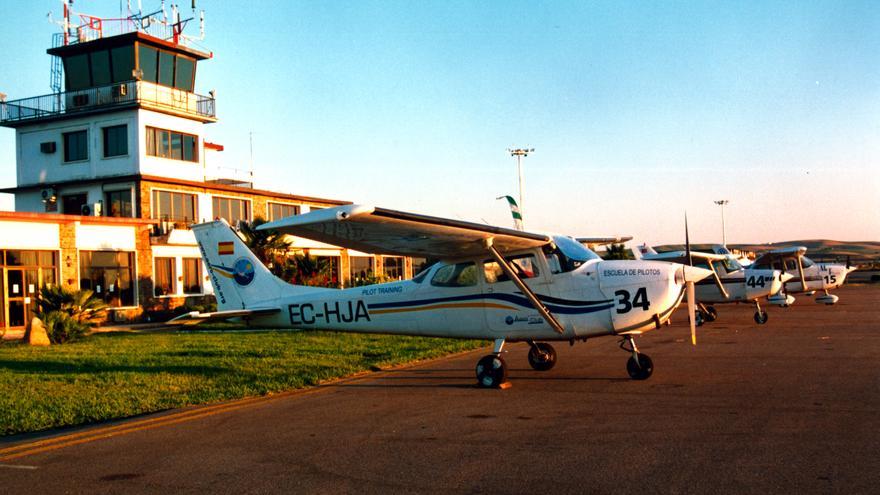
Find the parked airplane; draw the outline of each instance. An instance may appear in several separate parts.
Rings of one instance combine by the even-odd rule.
[[[745,268],[751,265],[752,261],[746,256],[742,254],[737,255],[731,252],[725,245],[721,244],[716,244],[712,246],[712,252],[716,254],[728,255],[734,258],[739,264]]]
[[[768,251],[761,254],[755,259],[752,266],[756,268],[782,270],[795,276],[796,280],[784,284],[782,290],[773,294],[768,300],[772,303],[785,307],[790,305],[795,301],[791,293],[810,293],[821,290],[824,294],[815,298],[815,302],[833,306],[839,300],[838,296],[829,293],[828,291],[842,286],[848,274],[856,269],[848,261],[846,265],[840,264],[816,263],[804,255],[808,248],[801,246],[795,246]]]
[[[794,276],[778,270],[753,267],[743,268],[731,254],[719,254],[690,251],[694,266],[711,270],[712,276],[696,283],[697,307],[696,322],[699,327],[705,321],[711,322],[717,320],[717,310],[710,304],[737,303],[751,303],[755,305],[756,311],[753,318],[757,324],[765,324],[769,318],[767,312],[761,309],[759,299],[779,292],[785,282]],[[677,251],[658,253],[651,247],[644,244],[631,249],[636,259],[666,261],[680,263],[688,263],[688,253],[684,251]]]
[[[530,346],[528,361],[535,370],[549,370],[556,363],[556,352],[548,342],[581,340],[606,335],[622,336],[621,348],[632,354],[626,365],[632,379],[647,379],[653,372],[653,362],[635,346],[634,337],[664,324],[682,300],[685,290],[693,297],[694,283],[712,274],[707,269],[653,261],[605,261],[570,237],[539,234],[359,205],[348,205],[314,211],[264,224],[259,229],[277,231],[366,252],[438,258],[439,262],[409,280],[340,290],[290,285],[271,274],[223,219],[192,226],[215,290],[219,311],[209,314],[189,313],[172,321],[181,323],[240,317],[260,326],[495,340],[494,351],[477,362],[476,377],[482,387],[497,387],[506,381],[507,367],[500,353],[507,342],[527,342]]]

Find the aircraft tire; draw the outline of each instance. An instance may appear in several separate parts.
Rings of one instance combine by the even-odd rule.
[[[650,357],[644,354],[640,353],[638,355],[639,362],[637,363],[634,357],[630,357],[627,362],[627,371],[630,377],[635,380],[646,380],[653,374],[653,363]]]
[[[483,388],[498,388],[507,380],[507,370],[506,363],[500,355],[490,354],[480,359],[476,366],[476,376],[478,385]]]
[[[547,371],[551,369],[555,366],[557,359],[557,355],[555,350],[551,344],[539,342],[530,347],[528,355],[528,360],[531,367],[537,371]]]
[[[718,313],[715,307],[713,306],[708,306],[704,316],[707,322],[713,322],[717,320],[717,317]]]
[[[761,311],[759,312],[755,312],[754,317],[755,322],[758,324],[764,324],[768,321],[769,317],[767,312],[765,311]]]

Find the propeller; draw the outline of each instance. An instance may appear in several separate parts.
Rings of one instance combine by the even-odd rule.
[[[847,255],[846,262],[846,268],[848,271],[851,267],[851,260],[850,255]]]
[[[692,345],[696,345],[696,312],[695,289],[694,281],[690,280],[685,276],[688,305],[688,310],[690,326]],[[689,233],[687,219],[687,215],[685,212],[685,240],[686,254],[689,266],[693,267],[693,262],[689,240]]]

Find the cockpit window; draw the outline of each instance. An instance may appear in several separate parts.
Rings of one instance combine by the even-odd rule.
[[[790,258],[785,260],[785,268],[788,272],[789,271],[797,270],[797,263],[795,259],[790,259]]]
[[[466,262],[440,267],[435,273],[431,281],[431,285],[443,287],[464,287],[477,285],[477,274],[476,265],[472,262]]]
[[[742,269],[742,267],[733,257],[727,256],[722,262],[725,269],[728,273],[737,271]]]
[[[540,273],[534,255],[530,254],[505,257],[505,259],[520,279],[525,279],[537,277]],[[484,275],[487,283],[491,284],[499,282],[509,281],[510,279],[498,263],[493,260],[486,260],[484,263]]]
[[[807,268],[812,266],[815,264],[812,260],[805,256],[804,256],[800,259],[802,259],[802,264],[803,268]]]
[[[556,248],[551,252],[547,254],[548,263],[551,268],[551,272],[558,273],[571,271],[588,261],[601,259],[597,254],[584,246],[570,237],[562,236],[554,236],[553,238]],[[559,271],[555,270],[558,266]]]

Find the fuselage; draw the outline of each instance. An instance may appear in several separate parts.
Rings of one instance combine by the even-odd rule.
[[[260,325],[361,332],[485,339],[530,340],[565,340],[611,334],[639,333],[658,327],[667,320],[682,298],[681,265],[650,261],[607,261],[593,259],[573,265],[539,249],[505,255],[505,259],[517,266],[520,277],[564,328],[564,334],[557,333],[491,259],[485,258],[439,262],[410,280],[338,290],[330,290],[285,297],[283,290],[277,299],[263,301],[264,305],[282,307],[281,313],[254,318],[254,323]]]

